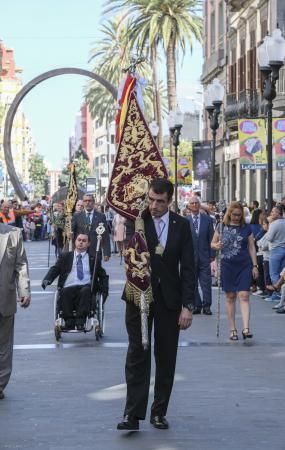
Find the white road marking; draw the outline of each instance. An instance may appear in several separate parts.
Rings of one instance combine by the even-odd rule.
[[[120,385],[115,385],[98,391],[93,393],[88,394],[88,397],[94,400],[107,401],[109,401],[121,399],[125,397],[126,395],[126,384],[118,384]],[[150,393],[152,394],[154,390],[154,384],[155,378],[151,376],[150,385]],[[175,382],[185,380],[185,377],[179,374],[175,374]]]
[[[37,333],[34,333],[34,335],[38,336],[49,335],[54,333],[54,331],[52,330],[48,330],[50,331],[45,331]]]
[[[36,295],[40,294],[43,295],[54,295],[54,292],[52,291],[31,291],[32,296],[33,294]]]

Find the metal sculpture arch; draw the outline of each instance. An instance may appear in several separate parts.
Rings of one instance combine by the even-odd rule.
[[[21,185],[15,170],[12,154],[11,143],[11,136],[14,117],[20,104],[24,98],[32,89],[45,80],[61,75],[70,74],[76,74],[86,76],[95,80],[105,87],[113,96],[116,100],[117,94],[117,89],[109,82],[97,74],[87,70],[76,68],[59,68],[41,74],[30,81],[21,89],[15,97],[7,113],[5,123],[3,144],[6,164],[8,173],[11,181],[15,190],[16,195],[22,200],[25,198],[25,193]]]

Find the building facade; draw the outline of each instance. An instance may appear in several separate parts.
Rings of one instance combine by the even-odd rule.
[[[263,99],[262,93],[263,83],[256,55],[258,46],[267,33],[272,31],[278,25],[284,33],[285,27],[285,2],[277,0],[247,0],[243,1],[231,0],[222,2],[207,0],[205,4],[205,48],[204,55],[205,59],[202,80],[206,86],[214,77],[218,76],[225,86],[225,94],[223,112],[220,123],[218,146],[216,160],[216,176],[218,197],[230,201],[235,199],[249,202],[256,199],[263,205],[267,195],[266,188],[266,170],[242,170],[239,161],[238,118],[249,118],[266,117],[266,103]],[[285,67],[280,72],[280,79],[277,86],[278,94],[274,102],[275,116],[280,117],[285,115]],[[277,201],[284,193],[285,181],[284,170],[273,169],[273,196]],[[224,18],[224,41],[218,38],[222,32],[222,14]],[[205,123],[205,138],[210,137],[208,133],[208,124]],[[223,64],[219,63],[219,55],[223,57]],[[218,51],[218,58],[214,56]]]
[[[83,104],[79,112],[76,117],[74,132],[69,141],[69,146],[70,158],[71,160],[80,145],[87,154],[89,161],[88,167],[90,168],[91,174],[90,176],[96,179],[96,196],[99,202],[104,201],[115,159],[116,150],[115,139],[115,122],[111,122],[109,125],[101,122],[98,118],[92,119],[87,105]]]
[[[10,106],[16,95],[22,87],[22,83],[19,75],[23,71],[16,67],[13,50],[5,47],[0,40],[0,159],[1,163],[0,168],[0,196],[6,196],[13,195],[13,188],[10,183],[6,168],[5,161],[3,144],[4,126],[6,114]],[[20,106],[17,111],[14,119],[11,137],[11,145],[14,164],[17,175],[25,191],[29,192],[30,183],[29,170],[29,165],[30,157],[36,152],[36,147],[32,135],[31,128],[25,115]]]
[[[61,171],[59,170],[55,170],[49,169],[48,172],[48,195],[52,197],[55,192],[59,189],[59,181],[61,173]]]
[[[93,121],[93,142],[92,146],[93,150],[93,172],[96,179],[97,187],[97,197],[99,201],[104,201],[106,192],[108,188],[110,178],[115,160],[116,151],[115,138],[115,123],[114,121],[109,124],[102,124],[100,120],[95,118]]]

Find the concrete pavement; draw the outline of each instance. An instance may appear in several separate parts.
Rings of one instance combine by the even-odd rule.
[[[178,450],[185,449],[202,450],[285,449],[284,428],[285,393],[283,384],[285,355],[284,334],[285,316],[272,313],[271,305],[252,295],[252,317],[251,326],[254,336],[252,342],[229,342],[223,302],[222,306],[220,338],[216,338],[216,288],[214,292],[213,316],[195,316],[193,326],[181,334],[175,383],[168,414],[170,429],[166,431],[154,430],[147,420],[141,423],[141,431],[134,433],[124,433],[116,431],[116,424],[121,418],[125,400],[124,368],[127,340],[124,322],[124,304],[120,299],[124,276],[123,269],[116,255],[106,266],[111,279],[110,294],[106,307],[106,334],[102,342],[96,342],[93,334],[81,334],[63,335],[62,341],[57,345],[53,333],[53,286],[42,292],[40,284],[47,267],[47,242],[33,242],[26,245],[30,263],[33,295],[31,307],[27,310],[19,310],[16,319],[14,366],[13,375],[5,393],[6,397],[0,404],[0,449],[89,450]],[[239,317],[239,335],[241,326]]]

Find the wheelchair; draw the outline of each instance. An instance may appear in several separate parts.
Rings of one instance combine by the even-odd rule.
[[[90,311],[86,317],[85,320],[83,329],[77,329],[76,325],[71,329],[65,327],[65,320],[62,313],[60,298],[60,288],[57,289],[54,296],[54,318],[55,322],[54,327],[54,332],[56,341],[60,340],[62,336],[62,333],[86,333],[94,331],[96,342],[103,338],[105,331],[105,303],[109,293],[109,277],[101,266],[97,278],[95,281],[94,290],[91,299]],[[73,312],[74,319],[76,316],[76,309]]]

